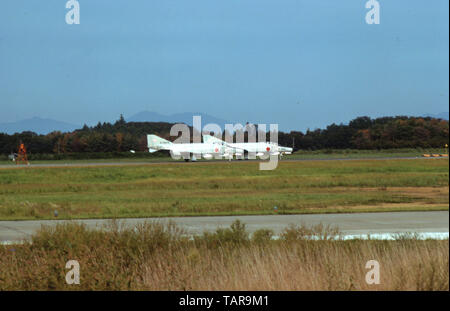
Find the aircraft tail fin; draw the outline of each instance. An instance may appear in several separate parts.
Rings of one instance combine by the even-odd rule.
[[[160,137],[156,135],[150,134],[152,135],[147,135],[148,148],[150,153],[157,152],[155,151],[162,150],[166,150],[170,149],[170,145],[173,143]]]
[[[214,136],[208,135],[203,135],[203,139],[204,143],[217,143],[222,144],[225,142],[220,139]]]

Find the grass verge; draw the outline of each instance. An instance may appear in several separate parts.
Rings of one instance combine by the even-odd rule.
[[[0,169],[0,220],[35,219],[52,219],[57,212],[59,219],[147,217],[173,216],[281,214],[380,211],[431,210],[448,210],[449,197],[448,178],[449,169],[448,159],[418,160],[382,160],[280,162],[277,169],[272,171],[259,171],[257,162],[170,164],[141,166],[45,168]]]

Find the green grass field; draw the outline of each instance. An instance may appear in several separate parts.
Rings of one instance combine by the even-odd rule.
[[[0,169],[0,220],[29,219],[52,219],[56,210],[60,219],[200,215],[288,214],[293,213],[319,213],[375,211],[432,210],[448,210],[449,196],[449,159],[415,159],[411,160],[373,160],[280,162],[277,169],[272,171],[259,171],[257,162],[229,162],[175,163],[112,167],[89,167]]]
[[[378,158],[393,158],[416,157],[421,158],[423,154],[444,154],[449,153],[444,148],[438,149],[416,149],[412,148],[410,149],[396,149],[374,150],[357,150],[353,149],[331,150],[315,150],[317,151],[300,150],[291,155],[287,156],[288,159],[358,159],[365,158],[363,159]]]
[[[438,149],[434,148],[426,149],[416,148],[410,148],[408,149],[396,149],[374,150],[338,149],[322,150],[317,150],[313,151],[309,150],[300,150],[291,155],[284,156],[283,159],[293,159],[297,160],[302,159],[367,159],[373,158],[375,159],[382,158],[393,158],[416,157],[420,158],[424,154],[440,154],[447,153],[447,150],[442,148]],[[53,163],[58,164],[68,164],[101,163],[124,163],[147,162],[149,163],[165,161],[175,161],[170,157],[160,153],[150,154],[146,153],[146,154],[141,153],[135,156],[128,153],[124,153],[122,158],[113,157],[109,158],[96,159],[70,159],[70,155],[68,159],[54,160],[30,160],[31,163],[36,164],[49,164]],[[0,158],[0,165],[9,165],[13,166],[15,163],[7,159],[6,155]],[[207,160],[199,160],[202,161],[209,161]]]

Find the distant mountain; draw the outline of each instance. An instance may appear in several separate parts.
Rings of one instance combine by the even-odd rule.
[[[30,131],[34,132],[38,134],[47,134],[54,131],[70,132],[76,129],[81,128],[81,126],[59,121],[55,120],[35,117],[34,118],[22,120],[21,121],[6,123],[0,123],[0,133],[5,133],[10,134],[19,133],[25,131]]]
[[[47,134],[54,131],[71,132],[82,127],[82,126],[56,120],[36,117],[19,121],[6,123],[0,123],[0,133],[12,134],[27,131],[31,131],[40,134]],[[209,115],[205,113],[198,113],[192,112],[178,113],[169,115],[165,115],[154,112],[146,111],[142,111],[126,119],[127,122],[156,122],[179,123],[184,123],[192,126],[193,116],[201,116],[202,126],[211,123],[217,124],[223,129],[225,124],[234,123],[232,124],[239,123],[238,121],[232,122]],[[449,120],[449,112],[442,112],[437,114],[425,114],[421,116],[423,117],[441,118],[439,119]],[[246,122],[240,123],[245,124]]]
[[[180,113],[168,115],[163,115],[158,113],[146,111],[142,111],[126,119],[127,122],[157,122],[180,123],[184,123],[192,126],[193,120],[193,116],[201,116],[201,122],[203,126],[209,123],[213,123],[217,124],[222,128],[224,128],[225,124],[230,123],[229,121],[211,116],[207,114],[203,113],[188,112],[184,113]]]
[[[440,112],[442,113],[434,114],[426,114],[423,116],[427,117],[438,118],[446,120],[449,120],[449,112]]]

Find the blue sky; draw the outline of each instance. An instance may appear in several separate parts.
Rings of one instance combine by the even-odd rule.
[[[66,0],[3,0],[0,5],[0,122],[10,122],[36,116],[80,124],[116,120],[121,112],[126,117],[143,110],[167,114],[191,111],[200,111],[234,122],[279,123],[281,130],[323,127],[332,122],[347,122],[356,116],[415,115],[448,111],[449,93],[449,21],[447,0],[381,0],[381,25],[365,24],[365,0],[113,0],[79,0],[81,11],[81,25],[65,24]]]

